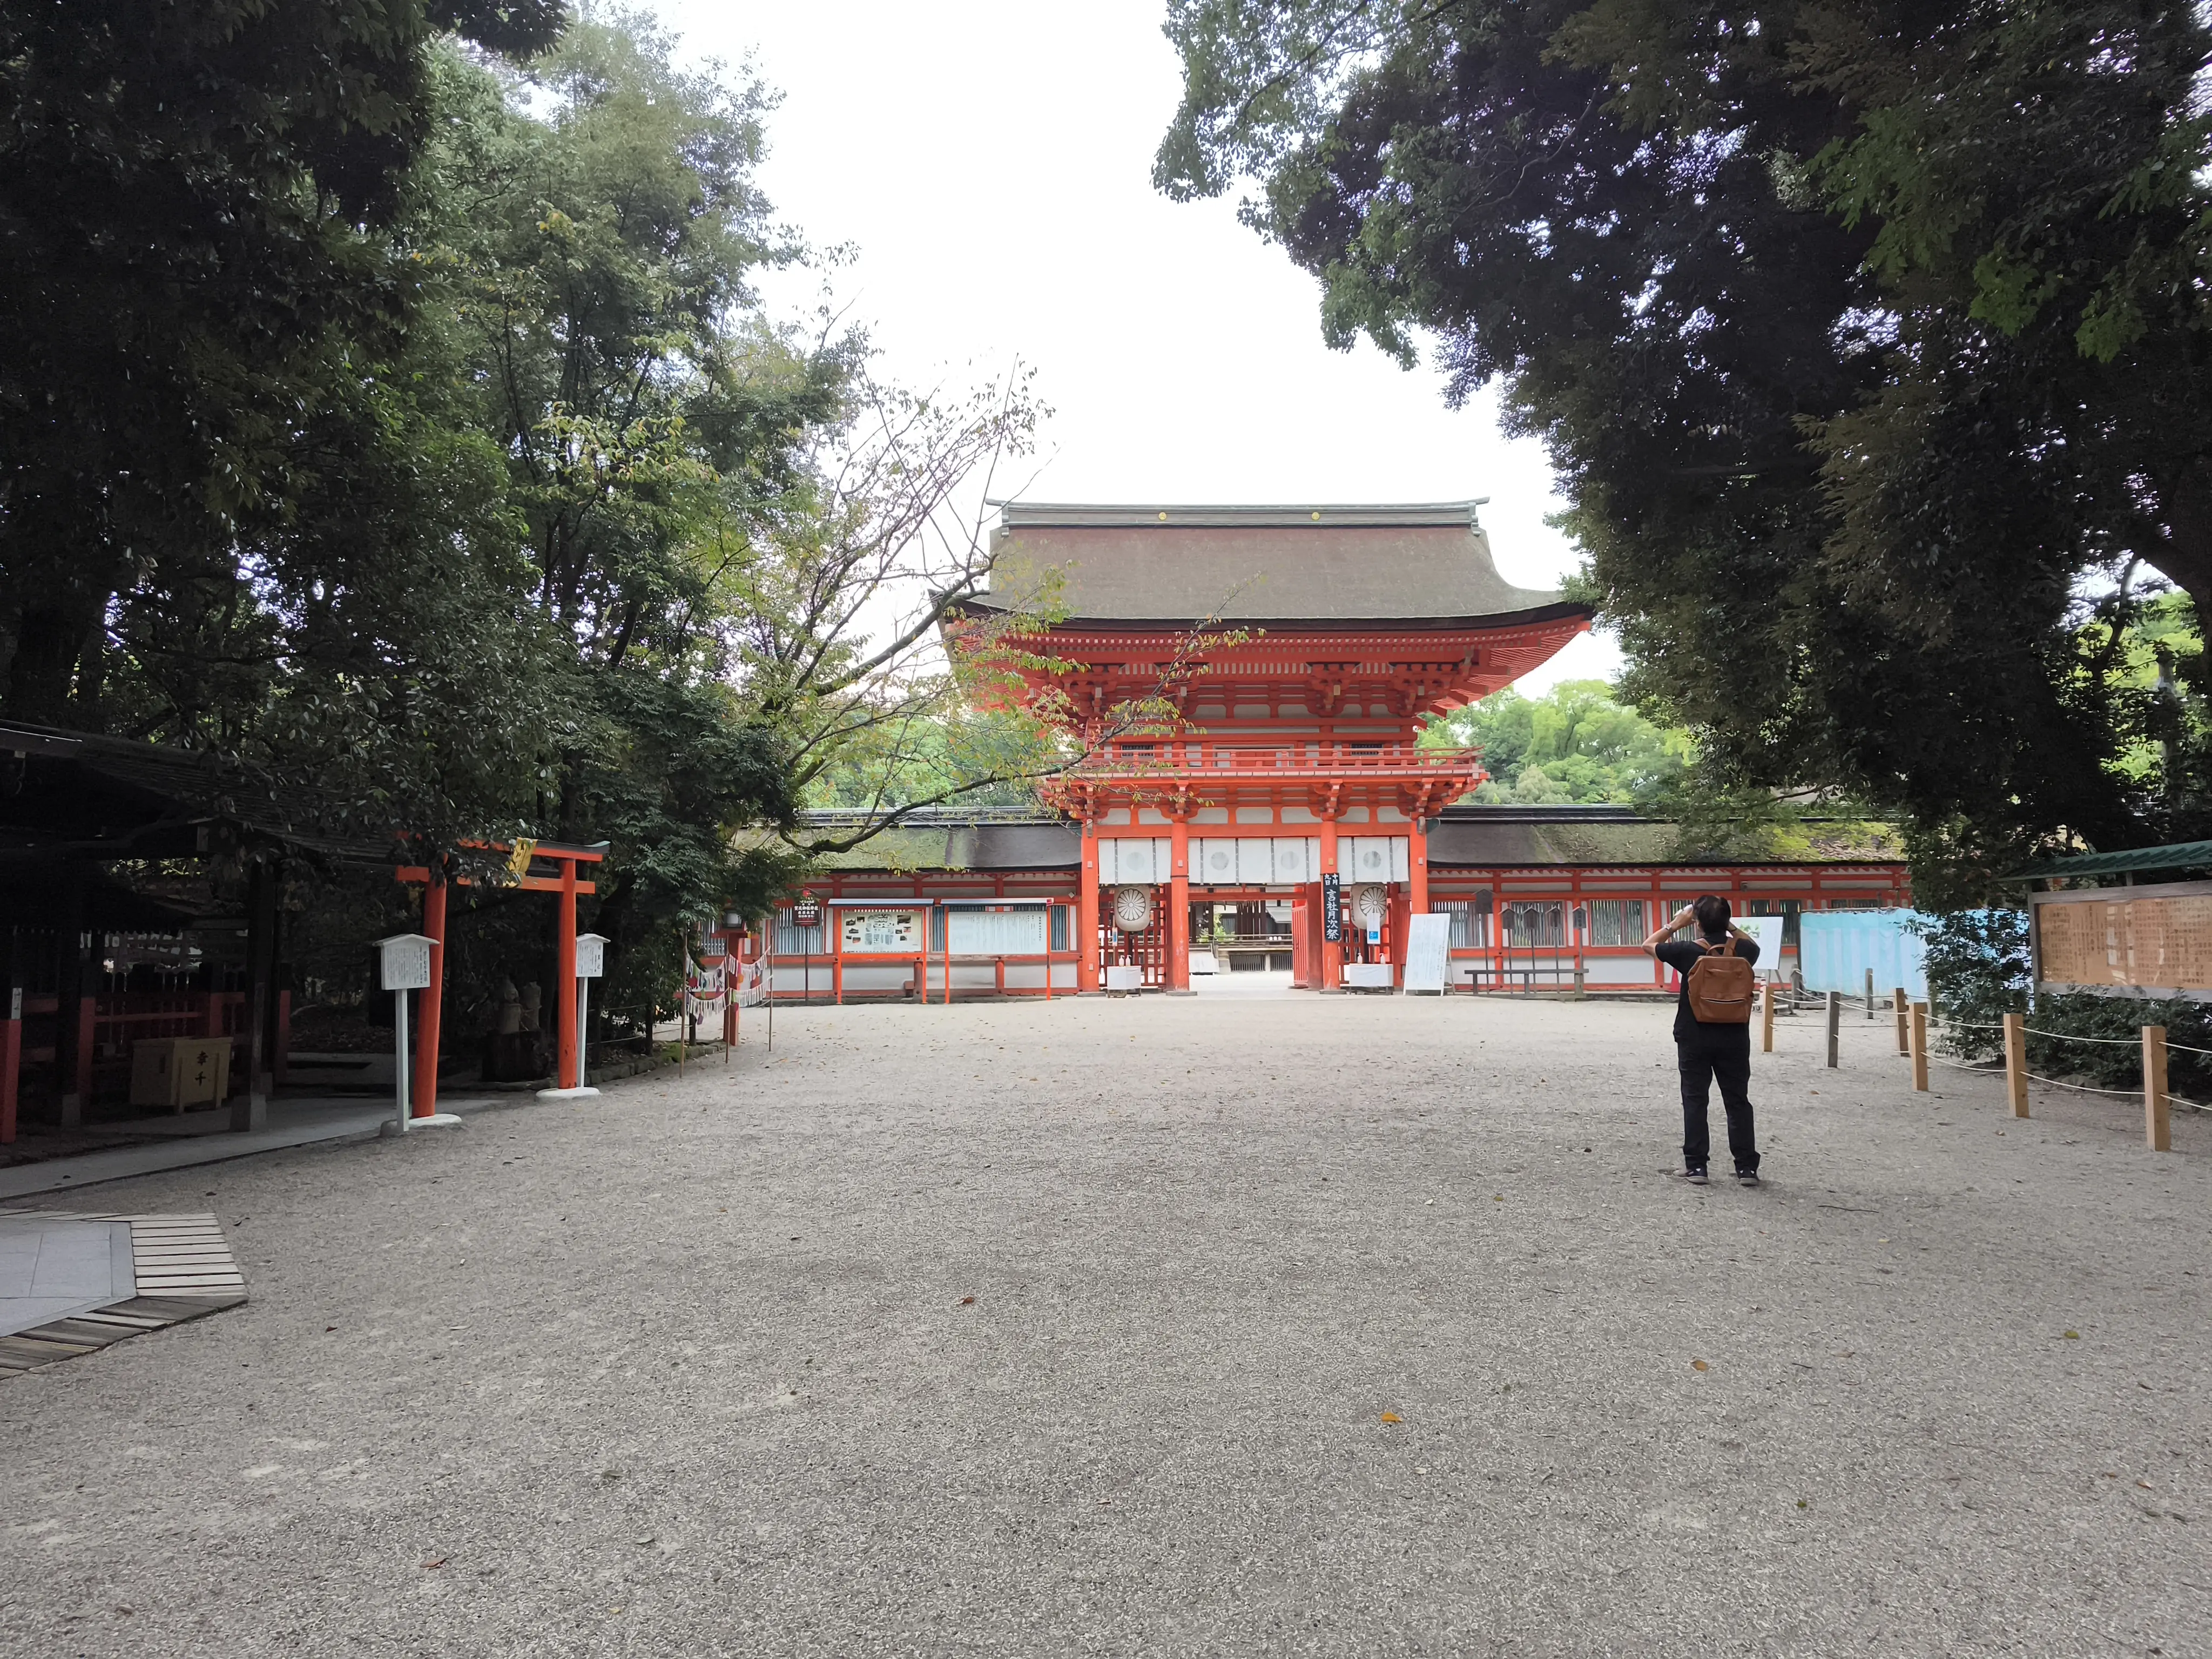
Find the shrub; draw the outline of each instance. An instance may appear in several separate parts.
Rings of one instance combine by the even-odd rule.
[[[2212,1086],[2212,1055],[2172,1051],[2172,1046],[2212,1050],[2212,1009],[2187,1000],[2164,1000],[2076,992],[2045,994],[2038,999],[2028,1024],[2027,1060],[2030,1072],[2106,1088],[2139,1089],[2142,1082],[2139,1036],[2142,1025],[2164,1024],[2169,1042],[2169,1087],[2176,1095],[2201,1102]]]
[[[1923,939],[1928,979],[1942,1015],[1936,1041],[1948,1050],[1972,1061],[1990,1059],[2002,1054],[2001,1022],[2003,1013],[2027,1009],[2031,968],[2027,915],[2016,910],[1993,909],[1959,912],[1905,924]]]

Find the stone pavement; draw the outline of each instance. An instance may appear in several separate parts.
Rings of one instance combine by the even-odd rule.
[[[1916,1097],[1880,1025],[1847,1022],[1844,1068],[1822,1068],[1818,1021],[1790,1022],[1753,1073],[1771,1184],[1690,1189],[1667,1176],[1680,1133],[1663,1007],[1256,995],[780,1011],[775,1049],[617,1087],[599,1101],[485,1113],[441,1135],[296,1150],[104,1187],[101,1208],[217,1213],[252,1292],[250,1304],[0,1385],[0,1564],[11,1651],[81,1654],[873,1654],[2172,1655],[2212,1651],[2207,1216],[2212,1216],[2212,1127],[2185,1115],[2171,1156],[2145,1152],[2128,1102],[2039,1094],[2033,1122],[2007,1117],[1996,1080],[1950,1073]]]
[[[280,1098],[271,1103],[265,1128],[240,1133],[222,1129],[0,1168],[0,1204],[33,1195],[64,1193],[127,1178],[221,1163],[268,1152],[373,1136],[397,1113],[393,1100],[356,1096],[330,1098]],[[440,1110],[466,1115],[513,1101],[513,1096],[441,1099]]]
[[[0,1337],[134,1295],[135,1289],[130,1227],[118,1223],[10,1216],[0,1210]]]

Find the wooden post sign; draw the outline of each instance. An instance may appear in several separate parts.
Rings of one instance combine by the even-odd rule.
[[[376,941],[380,988],[393,994],[396,1055],[395,1080],[398,1128],[404,1132],[410,1123],[409,1076],[409,992],[426,988],[431,984],[430,938],[407,933]]]
[[[578,1066],[580,1086],[588,1086],[588,1000],[590,981],[604,975],[605,953],[608,938],[594,933],[580,933],[575,939],[575,971],[578,988],[575,1016],[579,1059]]]

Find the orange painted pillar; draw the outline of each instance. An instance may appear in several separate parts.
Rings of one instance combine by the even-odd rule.
[[[1411,912],[1414,915],[1427,914],[1430,908],[1429,872],[1426,859],[1428,819],[1417,819],[1412,826],[1409,866],[1410,878]]]
[[[1179,815],[1173,821],[1171,831],[1171,871],[1168,938],[1169,957],[1166,983],[1168,990],[1180,992],[1189,990],[1189,960],[1188,844],[1187,821]]]
[[[70,1075],[79,1095],[80,1112],[89,1108],[94,1098],[94,1067],[97,1052],[96,1037],[97,998],[88,994],[78,1000],[74,1041],[75,1057]]]
[[[1340,992],[1342,982],[1342,946],[1340,939],[1333,942],[1328,936],[1332,921],[1340,926],[1341,916],[1331,917],[1328,913],[1328,890],[1325,884],[1322,889],[1322,905],[1319,989],[1325,993]],[[1334,815],[1322,819],[1320,839],[1321,873],[1324,876],[1339,872],[1339,856],[1337,823]]]
[[[443,949],[446,937],[447,890],[441,871],[433,866],[423,890],[422,933],[429,939],[429,982],[417,999],[416,1048],[410,1115],[419,1118],[435,1114],[442,993]]]
[[[1095,820],[1086,817],[1082,823],[1081,863],[1079,868],[1077,911],[1078,992],[1094,993],[1100,989],[1099,933],[1099,843]]]
[[[571,857],[562,860],[562,886],[558,900],[555,1006],[559,1021],[556,1052],[556,1086],[566,1091],[578,1087],[580,1078],[580,1046],[576,1024],[577,861]]]

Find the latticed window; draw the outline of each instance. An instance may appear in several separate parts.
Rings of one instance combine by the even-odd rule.
[[[1449,947],[1455,949],[1483,949],[1489,945],[1489,918],[1487,903],[1478,900],[1461,899],[1445,899],[1437,902],[1435,908],[1449,916]]]
[[[785,908],[775,913],[773,951],[778,955],[826,954],[828,951],[824,927],[819,925],[807,928],[798,927],[791,920],[792,913]]]
[[[1565,905],[1559,900],[1507,902],[1500,908],[1505,945],[1510,949],[1541,949],[1563,947],[1565,944]]]
[[[1639,899],[1594,899],[1590,903],[1590,943],[1594,945],[1639,945],[1648,931],[1645,901]]]
[[[1780,915],[1784,918],[1783,948],[1796,948],[1800,940],[1800,917],[1805,907],[1803,900],[1751,898],[1741,902],[1741,914],[1748,916]]]

